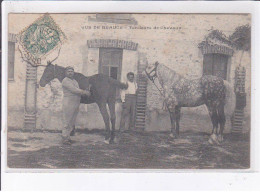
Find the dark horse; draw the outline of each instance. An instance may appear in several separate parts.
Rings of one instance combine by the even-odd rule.
[[[105,124],[106,132],[105,140],[109,140],[109,143],[113,142],[115,135],[115,127],[116,117],[115,113],[116,91],[117,88],[123,89],[127,87],[126,85],[106,75],[102,74],[96,74],[92,76],[87,77],[80,73],[74,73],[74,79],[78,82],[80,89],[87,90],[90,88],[91,96],[85,96],[81,98],[81,103],[86,104],[97,103],[98,106],[103,118]],[[51,81],[56,78],[61,82],[65,77],[65,68],[60,66],[48,63],[40,80],[40,87],[44,87]],[[110,120],[109,122],[109,116],[106,105],[108,104],[109,109],[110,113]],[[111,120],[112,128],[112,132],[110,129],[110,122]]]
[[[185,78],[167,67],[156,62],[155,64],[148,65],[144,73],[153,83],[157,88],[164,99],[164,103],[170,114],[171,125],[172,135],[174,134],[176,128],[176,136],[180,135],[179,134],[179,129],[180,115],[181,107],[194,107],[199,106],[204,104],[207,106],[211,120],[213,125],[213,129],[212,134],[209,140],[210,144],[216,143],[218,144],[223,141],[223,133],[226,119],[224,109],[228,103],[234,103],[234,92],[231,86],[221,78],[219,77],[209,75],[205,75],[198,79],[193,79],[193,80]],[[226,99],[232,97],[232,102]],[[227,108],[232,109],[232,105]]]

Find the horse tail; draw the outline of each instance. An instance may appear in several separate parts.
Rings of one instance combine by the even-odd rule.
[[[109,79],[108,80],[111,85],[113,85],[118,88],[122,89],[126,89],[127,87],[127,85],[115,79],[109,77]]]
[[[225,114],[226,116],[230,116],[230,118],[233,114],[235,110],[236,102],[236,96],[233,88],[231,84],[228,82],[224,80],[224,84],[226,92],[225,101]]]

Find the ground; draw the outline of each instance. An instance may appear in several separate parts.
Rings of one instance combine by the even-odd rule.
[[[164,132],[153,132],[139,131],[117,132],[116,143],[108,145],[104,141],[104,130],[77,130],[76,135],[72,138],[75,142],[70,146],[61,144],[61,134],[58,132],[52,132],[48,131],[42,132],[27,132],[17,129],[9,129],[8,136],[8,166],[11,168],[64,168],[86,169],[97,168],[110,168],[164,169],[245,169],[250,167],[249,135],[245,134],[235,135],[231,133],[224,135],[225,141],[220,145],[211,145],[208,143],[209,133],[189,131],[182,132],[178,139],[171,138],[168,131]]]

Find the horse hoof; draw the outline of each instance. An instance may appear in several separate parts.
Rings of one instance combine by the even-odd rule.
[[[223,142],[223,136],[218,136],[218,140],[219,142]]]
[[[209,141],[212,142],[212,146],[213,144],[220,145],[220,141],[219,143],[218,138],[217,136],[213,134],[212,136],[211,134]]]
[[[211,138],[208,140],[209,144],[213,145],[214,143],[212,139]]]
[[[119,139],[118,141],[118,138],[114,138],[113,142],[116,143],[118,143]]]
[[[109,143],[110,144],[115,144],[114,140],[110,140]]]
[[[75,136],[75,130],[73,130],[72,132],[71,130],[70,136]]]
[[[220,143],[216,140],[214,140],[211,138],[208,140],[209,144],[213,145],[217,144],[215,145],[220,145]]]
[[[110,144],[110,141],[109,140],[105,140],[104,143],[106,144]]]

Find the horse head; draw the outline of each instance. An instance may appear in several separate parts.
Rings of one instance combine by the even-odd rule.
[[[39,83],[41,87],[45,87],[46,85],[47,84],[54,79],[55,79],[55,65],[54,65],[50,62],[48,60],[47,65],[44,71]]]
[[[151,64],[147,65],[147,66],[144,72],[147,77],[152,81],[154,81],[154,80],[157,76],[157,68],[159,64],[159,62],[157,61],[153,64]]]

